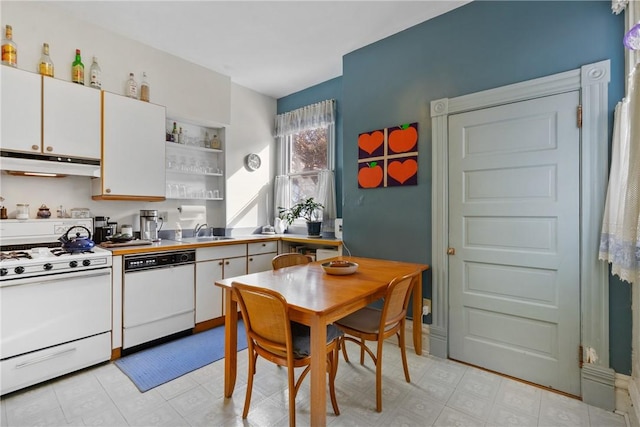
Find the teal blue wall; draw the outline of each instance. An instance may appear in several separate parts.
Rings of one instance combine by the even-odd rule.
[[[337,182],[341,193],[345,242],[355,255],[428,263],[431,259],[431,136],[430,100],[449,98],[579,68],[585,64],[610,59],[612,80],[609,86],[609,121],[612,128],[614,106],[624,93],[624,55],[621,40],[624,30],[623,16],[612,15],[609,1],[516,1],[475,1],[458,9],[343,56],[343,76],[278,100],[279,113],[328,98],[338,99],[342,133],[338,135],[337,150],[343,154],[338,166],[342,180]],[[418,186],[360,190],[357,185],[357,138],[359,133],[410,122],[419,122]],[[617,372],[631,374],[631,322],[630,293],[625,290],[626,284],[611,279],[611,365]],[[424,275],[425,294],[430,296],[430,276]]]

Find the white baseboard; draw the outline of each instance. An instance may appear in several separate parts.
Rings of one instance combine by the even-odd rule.
[[[636,378],[630,378],[628,385],[628,389],[630,400],[631,407],[627,413],[631,427],[640,427],[640,379]]]

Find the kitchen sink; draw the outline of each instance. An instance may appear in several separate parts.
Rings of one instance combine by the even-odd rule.
[[[183,238],[182,241],[183,242],[191,243],[196,242],[209,242],[214,241],[229,240],[233,239],[233,237],[225,236],[198,236],[200,237]]]

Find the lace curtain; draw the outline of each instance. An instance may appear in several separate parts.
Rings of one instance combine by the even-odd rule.
[[[618,103],[615,111],[611,166],[602,230],[599,259],[612,263],[612,273],[630,283],[637,282],[640,277],[640,202],[639,198],[640,186],[640,98],[638,88],[640,84],[640,65],[636,67],[629,80],[629,96]]]
[[[286,136],[306,130],[335,124],[336,107],[335,100],[326,100],[285,113],[276,116],[275,135],[279,140],[282,144]],[[314,198],[324,206],[322,232],[334,232],[334,221],[337,215],[334,172],[330,170],[319,171],[318,178],[317,193]],[[285,175],[279,175],[275,177],[274,194],[274,216],[278,219],[279,207],[290,208],[290,178]],[[284,173],[285,169],[280,165],[280,173]],[[280,163],[284,162],[285,158],[281,154]],[[332,143],[336,138],[329,138]],[[328,148],[333,151],[333,146]]]
[[[618,275],[622,280],[632,283],[640,280],[640,122],[640,67],[637,52],[628,51],[626,58],[627,67],[630,71],[626,87],[626,96],[616,107],[614,118],[614,132],[612,140],[612,159],[601,236],[599,259],[610,262],[612,266],[612,273]],[[627,31],[637,23],[639,9],[636,1],[620,0],[613,0],[611,9],[617,14],[626,8],[626,27]]]
[[[310,129],[327,126],[331,124],[335,123],[335,100],[326,100],[285,113],[276,116],[275,133],[275,137],[282,137],[305,130]]]
[[[324,206],[323,215],[322,232],[334,232],[334,225],[336,217],[337,207],[336,207],[335,184],[334,186],[335,180],[333,171],[326,170],[319,173],[318,191],[317,200]]]

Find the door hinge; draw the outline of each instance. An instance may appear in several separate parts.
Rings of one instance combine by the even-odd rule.
[[[577,110],[577,126],[578,128],[582,128],[582,106],[580,105],[578,105]]]
[[[583,346],[581,345],[579,345],[579,368],[582,369],[583,367],[584,360],[583,355]]]

